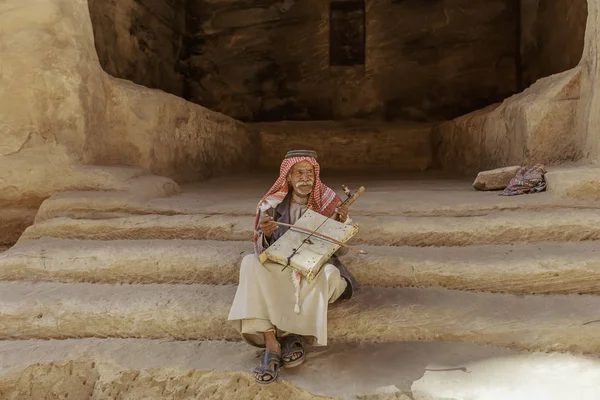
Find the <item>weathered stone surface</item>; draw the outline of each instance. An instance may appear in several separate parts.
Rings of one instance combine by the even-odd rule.
[[[0,5],[0,22],[3,40],[0,44],[0,100],[0,172],[0,205],[35,209],[53,193],[66,190],[112,190],[123,185],[118,178],[127,179],[131,176],[81,166],[87,164],[120,164],[144,168],[181,180],[203,178],[230,168],[237,169],[247,166],[257,158],[256,136],[240,123],[170,95],[111,78],[101,69],[95,47],[87,0],[38,0],[28,3],[17,0],[7,0]]]
[[[21,239],[37,239],[43,236],[62,238],[98,240],[141,239],[174,239],[229,240],[252,240],[254,218],[246,216],[240,217],[225,215],[178,215],[172,216],[145,215],[129,217],[94,220],[83,220],[64,218],[52,219],[30,227],[22,234]]]
[[[255,390],[248,398],[259,399],[268,394],[279,394],[280,400],[302,395],[295,389],[289,394],[288,387],[292,385],[301,390],[343,400],[372,399],[403,399],[402,393],[411,394],[414,398],[429,400],[449,398],[448,394],[461,394],[454,398],[471,398],[475,400],[490,400],[488,388],[507,397],[514,393],[547,400],[563,400],[576,393],[578,399],[594,400],[599,384],[598,374],[600,370],[598,358],[571,354],[551,354],[514,351],[502,348],[459,343],[429,342],[373,343],[333,343],[324,348],[308,349],[307,362],[297,370],[282,369],[278,383],[262,387],[248,382],[249,373],[257,364],[256,349],[242,342],[141,340],[137,339],[78,339],[54,341],[0,341],[0,352],[3,356],[0,372],[2,383],[21,381],[25,387],[35,387],[36,372],[58,371],[50,377],[61,377],[60,373],[91,374],[89,381],[97,383],[95,394],[105,387],[113,388],[117,381],[121,383],[122,394],[130,394],[142,388],[157,387],[169,394],[171,387],[179,387],[182,391],[173,393],[175,398],[196,399],[193,391],[208,388],[216,390],[211,398],[225,392],[229,398],[242,398],[229,395],[228,389],[244,393],[251,388]],[[344,370],[344,374],[330,374],[326,380],[321,378],[332,371]],[[225,388],[205,380],[211,377],[215,383],[226,382]],[[40,379],[39,387],[51,380]],[[187,379],[200,381],[198,387]],[[58,380],[57,389],[66,386]],[[182,393],[189,382],[189,389]]]
[[[101,69],[93,42],[93,33],[86,1],[40,0],[35,8],[14,0],[4,3],[0,11],[6,41],[1,64],[3,72],[1,119],[4,133],[0,148],[2,156],[2,178],[22,175],[22,171],[31,169],[48,180],[47,175],[55,175],[59,183],[62,174],[52,174],[44,170],[45,160],[55,168],[69,171],[70,165],[82,162],[104,162],[129,160],[121,164],[146,167],[177,175],[172,169],[191,170],[196,178],[199,167],[207,169],[210,161],[228,142],[234,159],[242,152],[238,149],[251,150],[252,137],[244,141],[244,126],[223,116],[164,93],[147,89],[124,81],[109,78]],[[215,166],[216,170],[235,162],[224,151],[221,164]],[[31,186],[20,182],[15,188],[25,191]],[[25,169],[18,161],[26,156],[31,156],[22,162],[28,164]],[[43,74],[38,73],[38,67],[49,65]],[[167,151],[180,152],[178,157],[173,154],[165,155]],[[48,32],[62,32],[59,36],[45,34]],[[35,35],[23,35],[22,32],[35,32]],[[153,141],[147,138],[151,132],[154,136]],[[40,167],[32,168],[37,163],[42,163]],[[64,41],[60,47],[56,40]],[[203,171],[205,175],[213,171]]]
[[[98,164],[111,164],[141,166],[158,175],[170,177],[180,182],[203,180],[213,175],[229,171],[244,171],[258,159],[259,151],[258,134],[245,125],[226,116],[206,109],[175,96],[140,86],[123,80],[109,79],[107,115],[106,121],[108,128],[103,134],[90,140],[95,150],[93,161]]]
[[[356,220],[360,227],[360,233],[352,239],[352,243],[399,246],[463,246],[477,244],[496,244],[529,243],[552,241],[574,242],[600,239],[600,214],[593,210],[560,209],[551,211],[529,212],[500,212],[488,215],[459,218],[441,217],[366,216]],[[101,220],[58,218],[33,225],[24,232],[21,239],[38,239],[45,236],[58,238],[96,240],[145,239],[253,240],[254,216],[244,216],[196,214],[167,216],[161,215],[147,215]]]
[[[422,248],[375,246],[361,246],[368,254],[359,256],[351,253],[343,257],[343,261],[362,285],[382,287],[442,287],[455,290],[470,290],[522,294],[574,294],[581,293],[600,294],[597,282],[600,277],[600,249],[597,242],[569,243],[552,243],[531,245],[491,245],[445,248]],[[236,242],[171,240],[83,241],[45,238],[40,240],[24,241],[0,255],[0,280],[120,283],[165,283],[238,284],[240,259],[253,252],[251,241]]]
[[[406,395],[392,385],[392,387],[388,389],[389,388],[383,388],[378,392],[371,394],[362,394],[356,396],[358,400],[411,400],[411,398]]]
[[[283,379],[276,383],[268,386],[255,384],[253,375],[247,372],[212,371],[158,370],[144,370],[142,371],[124,371],[119,373],[117,377],[106,382],[101,382],[96,386],[95,395],[97,399],[109,400],[118,396],[124,400],[147,399],[159,399],[171,396],[182,398],[206,399],[210,398],[229,399],[244,399],[273,400],[285,398],[303,400],[335,400],[337,398],[315,395],[296,387]]]
[[[251,124],[260,130],[261,149],[260,166],[278,169],[287,151],[295,149],[304,148],[317,151],[319,163],[323,169],[332,170],[358,171],[373,170],[421,171],[429,168],[432,162],[431,145],[431,124],[420,124],[398,123],[394,124],[366,123],[358,121],[338,122],[329,121],[319,122],[289,122]]]
[[[474,174],[481,170],[497,168],[507,165],[526,165],[538,163],[554,165],[582,158],[582,133],[576,126],[580,94],[581,74],[578,68],[542,79],[520,94],[510,97],[501,104],[491,106],[440,125],[434,131],[434,140],[437,158],[442,168],[466,174]]]
[[[82,361],[76,362],[71,361],[64,363],[36,364],[5,377],[0,377],[0,397],[6,400],[35,399],[89,399],[93,398],[93,392],[99,378],[99,373],[94,362],[90,361]]]
[[[11,0],[2,2],[0,6],[0,18],[3,40],[0,44],[0,51],[3,55],[0,60],[0,130],[2,134],[0,141],[0,204],[8,204],[14,207],[17,203],[24,208],[35,208],[55,190],[74,185],[85,187],[98,185],[98,177],[79,169],[76,164],[87,159],[86,137],[99,134],[103,126],[96,123],[103,115],[106,102],[102,72],[97,62],[97,57],[92,41],[93,36],[91,24],[81,24],[81,19],[87,15],[87,1],[44,0],[25,2]],[[115,186],[107,175],[101,185],[107,187]]]
[[[38,0],[30,3],[17,0],[6,0],[0,6],[0,18],[3,40],[0,44],[0,69],[2,73],[0,77],[0,129],[2,136],[0,143],[0,154],[2,161],[21,154],[23,150],[44,147],[46,152],[37,154],[40,159],[45,154],[55,154],[64,158],[67,153],[73,155],[76,161],[84,159],[87,152],[85,145],[86,138],[100,132],[104,127],[96,122],[104,116],[106,101],[102,73],[93,44],[92,24],[84,19],[89,17],[86,0]],[[9,174],[2,164],[2,178]]]
[[[600,126],[600,89],[600,65],[598,62],[598,55],[600,51],[598,44],[600,40],[600,12],[599,14],[600,2],[597,0],[588,0],[588,17],[586,27],[584,50],[580,65],[582,73],[581,98],[578,109],[577,131],[582,137],[579,144],[585,161],[592,163],[596,163],[600,162],[600,135],[598,131],[598,126]]]
[[[172,195],[179,192],[179,187],[174,181],[168,178],[147,175],[147,171],[138,168],[84,166],[73,163],[62,157],[53,157],[57,154],[46,154],[42,151],[24,150],[22,154],[4,158],[0,157],[0,165],[7,167],[1,171],[0,187],[5,188],[0,195],[0,220],[3,228],[0,232],[0,243],[9,245],[14,243],[23,232],[34,220],[37,209],[44,199],[48,198],[56,191],[77,189],[95,191],[110,191],[135,198],[138,202],[152,198]]]
[[[593,353],[600,351],[600,324],[587,323],[598,319],[597,311],[600,304],[599,296],[520,296],[449,291],[436,289],[393,289],[364,287],[352,300],[332,306],[329,311],[328,334],[330,340],[386,342],[409,340],[466,342],[540,351],[568,351]],[[3,327],[0,337],[6,339],[107,337],[239,340],[239,333],[226,321],[235,291],[235,286],[173,285],[127,285],[26,283],[0,283],[0,323]]]
[[[555,197],[591,200],[600,201],[600,167],[576,167],[566,168],[564,167],[548,171],[545,175],[548,187],[547,190]]]
[[[533,84],[538,79],[573,68],[580,62],[582,56],[588,11],[587,6],[588,0],[555,0],[551,1],[529,0],[521,0],[521,54],[523,87]]]
[[[33,365],[8,377],[0,378],[0,395],[6,400],[39,399],[62,399],[129,400],[159,400],[167,398],[188,399],[230,399],[237,398],[241,399],[272,400],[283,398],[303,400],[335,400],[334,398],[315,395],[298,388],[284,380],[268,386],[255,385],[252,374],[238,372],[202,370],[186,370],[174,368],[133,370],[120,370],[109,364],[105,365],[90,361],[70,361],[63,363],[53,363]]]
[[[517,24],[519,11],[514,1],[490,0],[483,2],[456,0],[437,2],[369,0],[365,2],[365,65],[345,67],[330,67],[329,3],[317,0],[305,1],[265,1],[251,5],[243,1],[218,1],[191,2],[189,10],[190,45],[187,63],[189,74],[186,84],[194,101],[240,119],[259,121],[311,119],[326,120],[370,116],[419,120],[451,118],[500,100],[516,91]]]
[[[253,252],[252,241],[233,242],[178,240],[88,241],[53,239],[43,239],[22,242],[0,256],[0,280],[7,280],[75,282],[132,283],[175,283],[236,284],[239,276],[239,265],[243,256]]]
[[[506,167],[487,171],[483,171],[478,174],[472,186],[476,189],[481,190],[500,190],[506,188],[512,178],[514,178],[517,173],[521,168],[521,166],[513,166],[511,167]]]
[[[0,210],[0,247],[6,246],[10,246],[17,242],[20,236],[29,225],[33,224],[36,213],[35,209],[23,208],[5,208]]]
[[[112,2],[100,0],[88,0],[90,13],[94,34],[95,46],[103,69],[112,76],[125,79],[150,88],[160,89],[178,96],[182,96],[184,79],[180,72],[176,71],[176,65],[182,52],[185,41],[186,17],[185,0],[121,0]]]
[[[596,209],[596,202],[556,197],[544,191],[533,196],[503,197],[494,192],[474,191],[470,188],[468,179],[457,179],[446,174],[432,171],[416,173],[371,174],[357,173],[351,177],[344,174],[329,175],[325,170],[323,179],[325,183],[342,195],[340,188],[343,183],[354,190],[362,185],[366,186],[366,192],[351,208],[351,215],[356,217],[367,216],[379,216],[390,215],[412,217],[431,217],[435,216],[454,217],[481,216],[500,211],[544,211],[561,208]],[[146,201],[141,194],[146,192],[145,186],[139,186],[135,191],[87,192],[73,192],[59,193],[44,201],[36,216],[36,223],[59,217],[78,219],[92,219],[122,217],[146,214],[171,215],[196,214],[227,214],[235,216],[255,216],[257,202],[274,180],[272,171],[268,173],[255,173],[216,178],[198,183],[183,185],[181,194],[167,197],[149,197]]]
[[[75,365],[85,360],[94,360],[100,383],[108,383],[125,371],[138,371],[146,374],[151,371],[169,373],[188,372],[198,378],[196,371],[213,372],[216,379],[232,375],[244,376],[257,365],[256,349],[242,342],[202,341],[175,341],[132,339],[75,339],[71,340],[29,341],[0,341],[0,352],[3,356],[0,372],[2,376],[23,376],[22,371],[32,364],[61,364],[73,360]],[[279,384],[288,382],[303,390],[346,400],[356,400],[356,393],[376,393],[391,381],[408,394],[414,381],[422,376],[424,367],[437,367],[438,363],[449,363],[459,365],[468,360],[502,356],[512,356],[520,354],[511,350],[460,343],[445,343],[419,342],[378,344],[361,342],[357,343],[335,343],[323,348],[308,348],[307,363],[299,370],[281,369]],[[331,371],[343,369],[344,374],[334,374],[324,380],[323,375]],[[569,356],[568,360],[578,364],[583,357]],[[276,391],[282,388],[277,384],[265,387]],[[534,353],[530,358],[548,356]],[[522,357],[521,362],[528,361],[527,353]],[[365,372],[364,364],[370,365],[369,369]],[[231,381],[231,387],[236,388],[235,383]],[[258,391],[258,385],[251,385]]]

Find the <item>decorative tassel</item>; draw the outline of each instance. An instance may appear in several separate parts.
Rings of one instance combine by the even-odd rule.
[[[299,301],[300,299],[300,284],[302,276],[301,274],[296,271],[292,271],[291,274],[292,280],[294,285],[296,289],[295,297],[296,299],[296,303],[294,307],[294,312],[299,315],[300,311]]]

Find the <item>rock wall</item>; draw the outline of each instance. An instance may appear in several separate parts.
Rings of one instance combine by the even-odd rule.
[[[594,12],[598,0],[521,0],[521,48],[522,54],[521,85],[529,87],[521,93],[508,98],[499,103],[441,124],[434,132],[435,156],[439,167],[464,174],[474,175],[482,170],[513,165],[529,165],[540,162],[550,166],[578,162],[593,162],[600,159],[600,136],[590,122],[597,117],[594,82],[597,71],[596,57],[597,22]]]
[[[109,84],[106,124],[108,129],[88,142],[94,150],[94,157],[92,161],[96,164],[111,165],[142,166],[155,174],[170,177],[179,182],[198,181],[226,171],[245,170],[258,159],[260,145],[257,131],[242,123],[224,115],[204,108],[175,96],[163,93],[122,80],[111,78]]]
[[[111,75],[120,78],[126,79],[141,85],[162,90],[179,96],[183,94],[183,76],[175,69],[185,40],[185,19],[186,13],[185,0],[120,0],[116,1],[96,0],[88,0],[94,31],[96,49],[103,69]]]
[[[475,176],[479,171],[512,165],[531,165],[537,163],[553,165],[571,162],[582,159],[581,132],[576,129],[578,109],[581,96],[582,75],[580,69],[576,68],[565,72],[541,79],[525,91],[506,100],[501,104],[496,104],[439,125],[434,131],[434,145],[438,166],[445,170]]]
[[[587,16],[587,0],[521,0],[521,48],[523,69],[522,74],[522,86],[526,87],[543,77],[571,69],[578,65],[582,55],[583,50]]]
[[[516,91],[516,64],[518,49],[517,27],[519,10],[514,0],[488,0],[475,2],[468,0],[425,1],[415,0],[366,0],[364,65],[330,67],[329,2],[317,0],[269,0],[252,3],[242,0],[211,0],[190,3],[188,12],[189,46],[184,57],[188,76],[186,82],[189,99],[239,119],[252,121],[345,119],[353,117],[396,118],[417,120],[448,119],[501,100]],[[356,40],[359,30],[348,34]]]
[[[287,151],[302,148],[317,151],[320,165],[325,170],[363,173],[370,171],[376,174],[381,172],[420,171],[428,169],[432,164],[431,135],[432,125],[425,123],[392,122],[386,123],[367,123],[363,121],[285,121],[250,124],[259,130],[261,146],[260,166],[277,171]]]
[[[600,163],[600,132],[598,128],[600,125],[600,65],[598,62],[598,57],[600,53],[600,49],[598,45],[600,41],[600,32],[598,28],[600,24],[600,0],[588,0],[588,13],[583,54],[580,66],[582,73],[581,100],[579,104],[577,119],[576,130],[577,135],[580,135],[580,147],[583,153],[583,158],[586,162],[593,163]]]
[[[2,41],[0,41],[0,244],[11,244],[33,217],[33,214],[44,199],[61,190],[121,190],[127,187],[125,181],[144,173],[139,168],[91,167],[89,164],[117,164],[140,168],[147,172],[161,174],[180,181],[196,180],[227,170],[246,169],[258,160],[258,135],[242,123],[160,91],[150,89],[110,77],[101,68],[95,46],[87,0],[7,0],[0,2],[0,26],[2,27]]]

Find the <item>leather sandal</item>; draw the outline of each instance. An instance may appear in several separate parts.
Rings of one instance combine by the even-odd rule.
[[[279,370],[282,363],[282,360],[280,355],[276,353],[265,350],[262,355],[261,363],[258,367],[253,370],[253,372],[255,375],[255,382],[259,384],[269,384],[275,381],[279,374]],[[266,380],[265,378],[271,378]]]
[[[282,359],[284,368],[293,368],[298,366],[302,364],[305,360],[305,352],[300,339],[298,335],[288,335],[280,340],[282,348]],[[298,358],[294,358],[295,355]]]

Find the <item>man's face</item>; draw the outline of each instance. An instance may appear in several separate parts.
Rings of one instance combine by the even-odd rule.
[[[300,196],[304,197],[308,196],[312,192],[315,181],[314,174],[314,169],[312,164],[307,161],[303,161],[294,165],[291,170],[288,176],[288,181],[293,188],[294,193]]]

